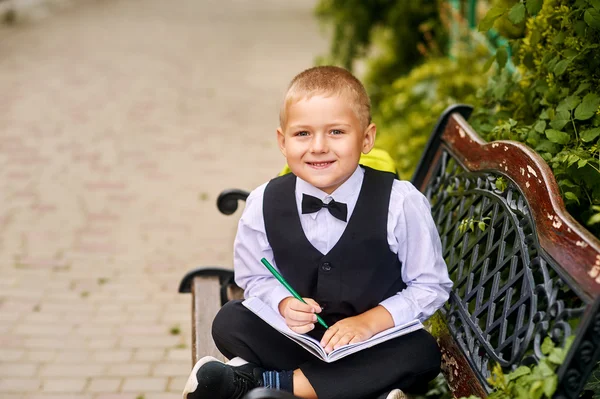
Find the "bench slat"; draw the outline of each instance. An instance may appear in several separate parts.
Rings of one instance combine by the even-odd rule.
[[[211,334],[211,328],[213,319],[220,308],[220,290],[219,277],[194,277],[192,284],[192,364],[195,364],[201,357],[208,356],[212,356],[218,359],[225,360],[214,344]]]

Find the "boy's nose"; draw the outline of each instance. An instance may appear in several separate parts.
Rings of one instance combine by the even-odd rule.
[[[311,152],[315,153],[326,152],[327,150],[327,144],[325,138],[320,135],[315,135],[312,141],[311,142]]]

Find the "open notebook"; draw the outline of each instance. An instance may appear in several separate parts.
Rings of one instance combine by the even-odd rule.
[[[368,348],[394,338],[417,330],[423,328],[422,323],[418,320],[414,320],[408,323],[385,330],[362,342],[343,346],[334,350],[328,355],[320,345],[319,341],[308,335],[295,333],[286,325],[284,318],[267,305],[262,302],[259,298],[254,297],[245,300],[242,304],[274,328],[290,339],[297,343],[315,356],[328,363],[333,362],[363,349]]]

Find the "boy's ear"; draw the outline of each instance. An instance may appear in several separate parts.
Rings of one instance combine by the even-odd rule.
[[[280,127],[278,128],[277,129],[277,139],[280,150],[284,156],[285,157],[286,157],[285,142],[285,136],[283,132],[281,127]]]
[[[371,151],[374,146],[376,134],[376,125],[372,122],[367,128],[365,131],[363,140],[362,153],[367,154]]]

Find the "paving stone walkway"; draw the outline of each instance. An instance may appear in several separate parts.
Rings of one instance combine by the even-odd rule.
[[[190,296],[176,293],[181,276],[197,265],[231,265],[231,247],[238,217],[218,215],[214,199],[223,188],[253,188],[274,175],[284,162],[275,145],[278,104],[286,84],[295,73],[311,65],[314,57],[327,49],[311,13],[314,3],[303,0],[172,0],[105,0],[84,2],[41,21],[0,28],[0,399],[178,399],[190,366]]]

